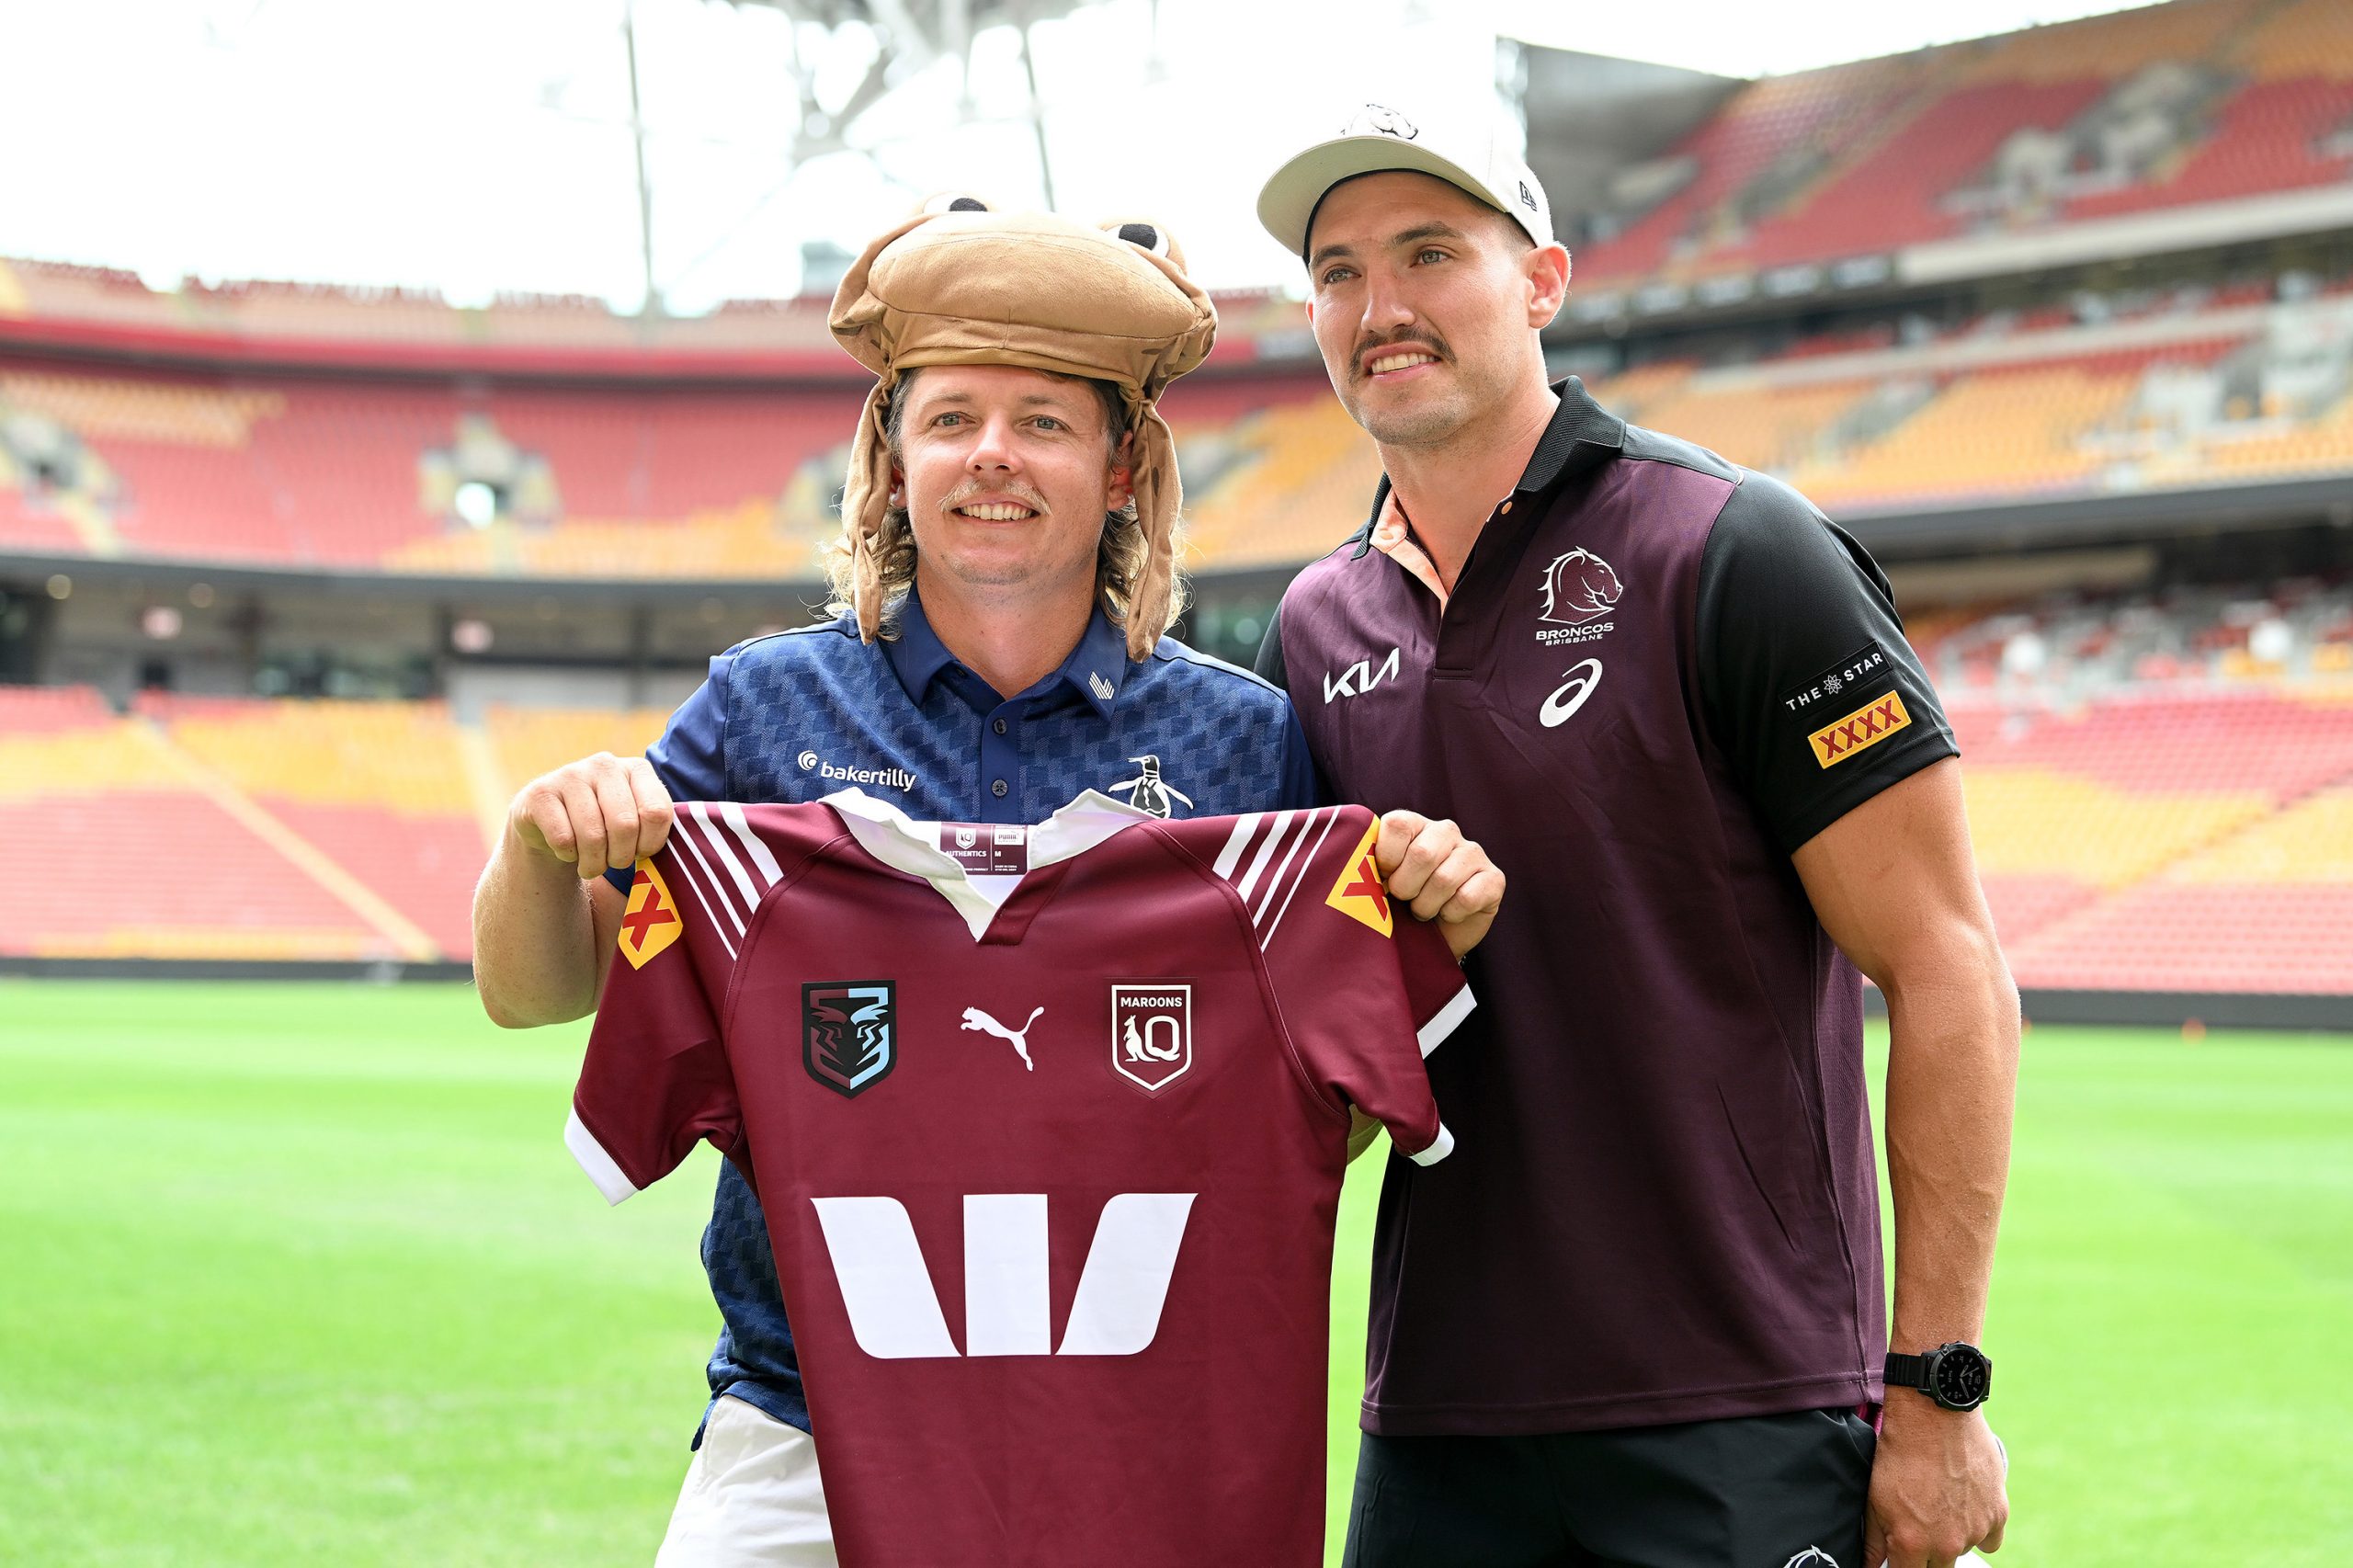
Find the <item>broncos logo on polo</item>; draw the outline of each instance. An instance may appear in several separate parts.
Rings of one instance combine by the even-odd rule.
[[[1581,625],[1609,615],[1622,595],[1622,585],[1613,568],[1606,561],[1579,547],[1557,556],[1547,569],[1542,587],[1544,602],[1541,619],[1557,624]]]

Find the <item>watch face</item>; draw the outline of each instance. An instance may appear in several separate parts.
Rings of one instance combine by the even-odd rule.
[[[1935,1392],[1939,1402],[1949,1406],[1966,1409],[1983,1403],[1990,1386],[1990,1365],[1982,1355],[1963,1347],[1938,1356],[1932,1374]]]

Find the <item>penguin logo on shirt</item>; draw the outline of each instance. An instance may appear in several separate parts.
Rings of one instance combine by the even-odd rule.
[[[1129,803],[1137,809],[1164,819],[1171,817],[1176,804],[1180,803],[1190,811],[1194,803],[1190,798],[1168,786],[1162,776],[1160,759],[1149,755],[1128,759],[1141,768],[1138,777],[1113,784],[1110,789],[1113,793],[1126,795]]]

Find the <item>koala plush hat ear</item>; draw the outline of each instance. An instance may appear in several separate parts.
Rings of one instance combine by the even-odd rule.
[[[1139,520],[1149,547],[1143,578],[1132,587],[1126,628],[1130,657],[1145,658],[1168,618],[1175,576],[1173,537],[1181,500],[1172,437],[1155,405],[1167,383],[1200,364],[1214,339],[1215,317],[1208,298],[1183,272],[1181,253],[1156,224],[1134,221],[1090,229],[1042,213],[998,213],[951,193],[872,242],[846,273],[833,304],[829,324],[845,349],[879,377],[861,418],[844,500],[844,546],[852,555],[855,607],[862,637],[871,642],[881,622],[880,572],[875,548],[889,504],[890,458],[884,426],[891,390],[907,370],[932,365],[1002,364],[1111,382],[1123,392],[1133,444],[1131,472]]]
[[[1155,221],[1148,219],[1114,219],[1107,221],[1100,225],[1106,232],[1145,251],[1166,259],[1181,273],[1186,267],[1185,255],[1168,230]]]

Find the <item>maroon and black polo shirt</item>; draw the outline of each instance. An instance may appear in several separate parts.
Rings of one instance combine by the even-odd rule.
[[[1862,548],[1787,485],[1608,415],[1572,378],[1519,484],[1492,513],[1448,598],[1384,483],[1364,530],[1294,580],[1269,631],[1259,670],[1289,689],[1318,764],[1341,799],[1453,816],[1510,878],[1501,917],[1468,965],[1481,1006],[1430,1075],[1461,1151],[1427,1170],[1393,1161],[1379,1206],[1364,1425],[1377,1434],[1530,1434],[1755,1415],[1877,1400],[1885,1338],[1878,1198],[1863,1068],[1860,977],[1821,928],[1790,863],[1790,852],[1877,791],[1956,750],[1949,724],[1902,631],[1886,580]]]

